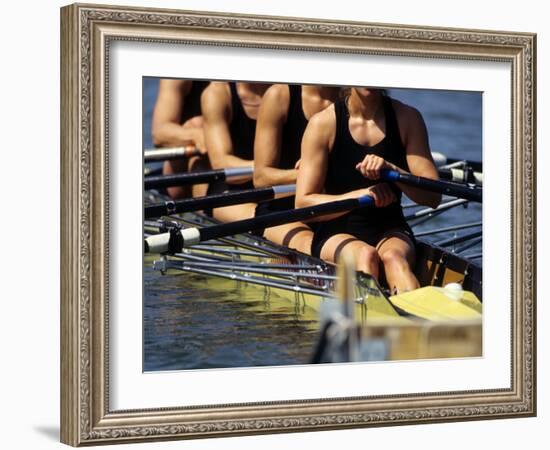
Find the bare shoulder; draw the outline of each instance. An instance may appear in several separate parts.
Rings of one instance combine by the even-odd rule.
[[[331,105],[311,117],[308,123],[306,131],[310,138],[314,138],[317,142],[326,144],[331,148],[334,141],[336,126],[336,117],[334,104]]]
[[[231,97],[229,84],[225,82],[211,82],[201,95],[201,106],[203,114],[207,114],[225,110],[230,107],[231,101],[230,103]]]
[[[290,92],[287,84],[274,84],[267,89],[262,98],[260,110],[260,116],[265,120],[279,122],[286,119],[290,102]]]
[[[399,125],[410,129],[410,127],[423,126],[424,122],[423,118],[419,110],[413,107],[398,100],[392,98],[391,100]]]
[[[167,92],[179,92],[183,94],[183,95],[187,95],[191,88],[193,83],[191,80],[171,79],[161,79],[159,83],[159,90]]]
[[[262,101],[271,102],[282,102],[288,104],[290,97],[290,93],[288,85],[284,84],[272,84],[265,92]]]
[[[308,127],[310,123],[312,127],[319,128],[335,128],[336,121],[336,117],[334,104],[332,104],[323,110],[313,115],[310,120],[308,125]]]
[[[229,83],[225,82],[211,82],[205,89],[203,92],[202,97],[211,100],[219,98],[222,99],[230,97],[230,90]]]

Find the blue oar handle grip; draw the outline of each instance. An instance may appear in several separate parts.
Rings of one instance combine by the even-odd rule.
[[[374,206],[375,202],[373,197],[369,195],[365,195],[358,198],[358,203],[360,207],[370,206]]]
[[[398,181],[399,181],[400,177],[400,173],[397,171],[392,170],[388,169],[382,169],[381,172],[381,176],[384,180],[393,182]]]

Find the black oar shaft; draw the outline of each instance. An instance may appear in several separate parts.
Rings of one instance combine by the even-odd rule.
[[[203,183],[207,183],[217,181],[223,181],[229,178],[236,177],[250,176],[253,172],[253,167],[242,167],[244,168],[227,169],[223,169],[200,172],[195,172],[171,175],[146,177],[144,181],[144,190],[173,187],[198,184]]]
[[[216,194],[208,196],[195,198],[190,198],[177,201],[169,201],[159,204],[145,207],[144,212],[144,218],[147,219],[173,214],[208,209],[250,202],[258,202],[273,199],[276,194],[293,193],[296,186],[292,185],[285,185],[283,186],[271,187]]]
[[[229,223],[216,225],[209,227],[200,229],[201,241],[209,240],[250,231],[258,230],[297,221],[304,221],[319,216],[336,213],[353,209],[359,206],[358,199],[348,199],[314,206],[287,211],[276,212],[252,218]]]
[[[316,217],[355,209],[360,207],[374,205],[374,200],[369,195],[354,199],[346,199],[309,207],[296,209],[289,211],[276,212],[244,220],[201,228],[191,228],[180,230],[175,230],[169,233],[151,236],[145,240],[144,253],[178,253],[186,246],[192,245],[201,242],[252,231],[263,229],[297,221],[304,221]]]
[[[482,201],[482,189],[473,185],[464,184],[440,180],[434,180],[390,170],[382,170],[381,172],[382,178],[388,181],[399,182],[423,189],[430,191],[457,197],[468,200],[481,203]]]

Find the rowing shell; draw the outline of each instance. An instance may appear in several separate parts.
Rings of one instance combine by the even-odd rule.
[[[227,238],[223,238],[194,245],[179,252],[153,261],[154,269],[163,272],[182,271],[230,280],[246,285],[260,286],[272,296],[283,298],[319,312],[325,300],[334,298],[336,275],[335,266],[313,257],[272,243],[260,237],[245,233]],[[408,323],[416,317],[436,322],[463,321],[480,321],[482,311],[481,300],[481,268],[472,262],[423,241],[419,241],[417,249],[417,263],[415,272],[423,288],[411,292],[388,297],[376,280],[365,274],[356,274],[355,315],[363,324],[367,321],[401,324]],[[179,216],[169,216],[170,224],[185,228],[211,226],[217,221],[197,213],[187,213]],[[146,233],[158,234],[168,222],[145,222]],[[450,283],[460,283],[464,289],[458,293],[441,288]]]

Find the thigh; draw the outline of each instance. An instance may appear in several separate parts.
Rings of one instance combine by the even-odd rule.
[[[371,246],[365,242],[358,239],[354,236],[346,233],[339,233],[328,238],[321,247],[320,255],[321,259],[337,263],[339,256],[345,251],[350,253],[351,251],[355,261],[359,256],[360,252],[366,248],[371,248]]]
[[[311,247],[311,243],[313,236],[313,232],[307,225],[300,222],[295,222],[265,229],[264,236],[267,239],[277,244],[296,249],[304,253],[310,253]]]
[[[249,218],[254,217],[255,212],[256,204],[252,203],[243,204],[235,205],[219,208],[213,209],[213,217],[218,220],[222,222],[231,222]]]
[[[200,156],[194,156],[189,158],[188,165],[188,172],[200,172],[204,171],[211,170],[208,158]],[[196,184],[191,187],[192,195],[194,197],[201,197],[207,195],[208,186],[207,182],[202,184]]]
[[[184,159],[178,159],[176,160],[170,160],[164,161],[163,166],[163,175],[171,175],[176,174],[183,173],[187,172],[187,161]],[[175,186],[166,188],[166,191],[170,197],[175,199],[186,198],[190,196],[191,192],[191,186]]]

